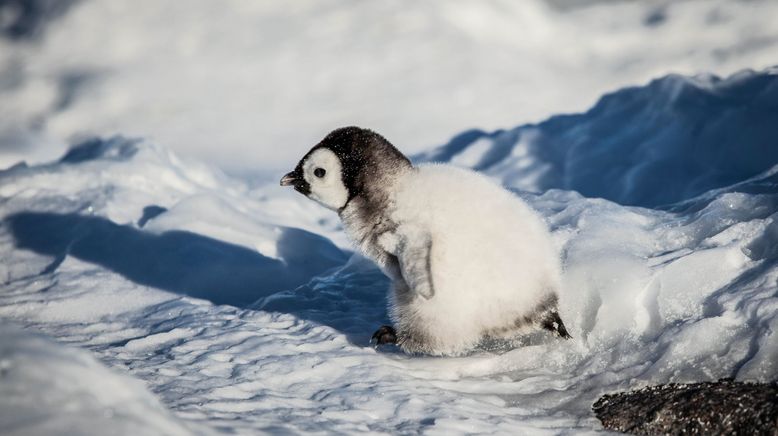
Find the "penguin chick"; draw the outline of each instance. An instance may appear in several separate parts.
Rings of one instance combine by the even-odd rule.
[[[413,166],[409,160],[383,137],[372,131],[356,127],[345,127],[333,131],[305,155],[294,170],[281,179],[281,186],[288,186],[338,213],[346,231],[365,255],[375,261],[393,283],[389,311],[396,328],[384,326],[373,336],[379,343],[396,342],[405,352],[438,355],[461,355],[486,338],[508,338],[533,328],[543,328],[569,339],[565,326],[557,313],[557,291],[560,285],[560,262],[544,222],[527,204],[505,189],[473,171],[440,164]]]

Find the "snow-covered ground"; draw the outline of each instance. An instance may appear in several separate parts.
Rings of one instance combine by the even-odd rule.
[[[139,0],[135,1],[65,0],[3,1],[0,28],[16,37],[0,39],[0,169],[22,160],[44,162],[63,154],[73,136],[121,134],[155,139],[183,156],[191,156],[243,174],[286,169],[295,162],[300,151],[335,127],[355,124],[378,130],[412,153],[423,151],[470,127],[492,130],[540,120],[555,114],[583,111],[605,92],[646,81],[673,72],[687,75],[708,72],[725,76],[743,68],[761,69],[774,64],[778,50],[778,2],[770,0],[601,1],[485,0],[388,1],[308,0],[290,2],[245,0]],[[26,15],[8,4],[40,5]]]
[[[142,382],[108,369],[86,351],[64,346],[40,336],[4,327],[0,332],[0,420],[3,435],[54,435],[113,434],[186,435],[192,433],[179,421],[172,417],[156,397],[150,394]]]
[[[769,70],[725,79],[669,77],[642,88],[615,91],[589,112],[495,134],[470,133],[473,137],[421,155],[479,168],[509,185],[539,193],[519,193],[546,217],[564,257],[565,277],[560,310],[573,338],[567,342],[545,334],[526,337],[521,348],[480,350],[460,358],[415,357],[367,346],[372,331],[387,320],[385,305],[388,282],[371,263],[351,253],[334,216],[298,194],[271,184],[254,188],[205,164],[189,161],[152,142],[119,137],[87,141],[57,161],[35,166],[20,165],[0,173],[0,320],[14,329],[0,329],[0,434],[31,434],[66,425],[85,433],[200,433],[315,432],[552,434],[601,430],[589,407],[601,393],[662,382],[715,380],[721,377],[765,381],[778,379],[778,155],[778,128],[762,119],[774,119],[778,75]],[[644,197],[659,182],[668,195]],[[554,154],[545,155],[539,143],[548,143]],[[17,329],[55,338],[53,343]],[[696,113],[702,124],[686,128]],[[590,170],[608,183],[596,184]],[[664,171],[681,165],[683,172]]]

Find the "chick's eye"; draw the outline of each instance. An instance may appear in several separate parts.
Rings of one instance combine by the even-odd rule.
[[[322,168],[316,168],[314,171],[314,175],[317,177],[321,178],[325,176],[326,172],[327,171]]]

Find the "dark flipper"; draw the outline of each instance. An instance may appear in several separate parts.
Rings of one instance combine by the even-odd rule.
[[[391,326],[383,325],[372,335],[371,342],[377,345],[390,344],[397,344],[397,333],[395,329]]]
[[[557,333],[561,337],[567,339],[571,338],[564,324],[556,310],[553,310],[546,313],[541,320],[541,326],[545,329]]]

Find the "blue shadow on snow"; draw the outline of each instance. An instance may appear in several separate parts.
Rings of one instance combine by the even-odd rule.
[[[23,212],[12,215],[4,221],[15,238],[16,247],[53,257],[53,261],[41,273],[52,273],[69,256],[104,267],[136,283],[183,295],[247,309],[285,313],[331,327],[343,333],[354,344],[366,346],[372,333],[379,325],[389,323],[386,302],[388,279],[369,261],[343,252],[323,237],[300,229],[284,228],[278,243],[278,254],[284,261],[268,257],[250,249],[186,231],[172,231],[156,234],[125,225],[119,225],[105,218],[73,214]],[[146,207],[144,218],[164,212],[164,208]]]
[[[292,289],[305,283],[313,277],[345,263],[348,257],[325,238],[300,229],[284,228],[278,244],[279,255],[284,261],[268,257],[250,249],[186,231],[172,231],[156,234],[140,230],[128,225],[120,225],[104,218],[84,215],[31,212],[22,212],[11,216],[5,221],[14,236],[17,248],[32,250],[37,253],[51,256],[55,259],[44,272],[52,272],[68,256],[99,265],[117,273],[136,283],[210,301],[214,303],[245,307],[260,299],[283,290]]]

